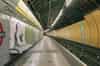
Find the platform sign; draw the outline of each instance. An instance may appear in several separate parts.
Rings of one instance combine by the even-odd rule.
[[[5,34],[2,23],[0,21],[0,47],[2,45],[4,40]]]

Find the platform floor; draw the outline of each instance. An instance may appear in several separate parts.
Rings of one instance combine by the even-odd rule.
[[[16,62],[15,61],[15,66],[71,66],[67,59],[66,59],[58,46],[56,41],[50,38],[45,36],[37,45],[28,52],[21,58]]]

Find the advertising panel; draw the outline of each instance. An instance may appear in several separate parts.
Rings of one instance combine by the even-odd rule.
[[[3,43],[4,38],[5,34],[2,23],[0,21],[0,45],[4,44]]]
[[[25,44],[25,38],[24,37],[25,33],[24,35],[25,31],[25,24],[20,22],[20,21],[14,18],[11,18],[10,25],[10,39],[11,37],[10,44],[11,44],[10,48],[13,48],[20,47],[20,46]]]

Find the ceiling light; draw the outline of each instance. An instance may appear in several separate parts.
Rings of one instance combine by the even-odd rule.
[[[67,8],[70,4],[71,4],[72,0],[65,0],[65,4]]]

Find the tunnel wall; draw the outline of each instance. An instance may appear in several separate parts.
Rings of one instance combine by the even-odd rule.
[[[86,44],[87,45],[98,48],[100,48],[100,40],[99,42],[100,38],[100,10],[96,10],[84,16],[84,20],[81,21],[77,23],[71,25],[58,30],[52,31],[51,33],[47,33],[50,35],[62,38],[71,40]]]
[[[9,33],[10,31],[9,26],[10,28],[8,21],[9,23],[8,19],[10,18],[4,15],[2,16],[0,13],[0,66],[2,66],[10,60],[8,46],[9,48]],[[6,29],[7,28],[9,29]]]
[[[39,41],[42,39],[43,35],[43,31],[38,29],[38,28],[35,27],[37,26],[28,25],[30,24],[25,23],[22,21],[14,17],[10,16],[0,13],[0,47],[1,53],[3,51],[3,50],[8,50],[7,53],[14,54],[20,54],[27,50],[33,46]],[[3,54],[3,53],[0,54],[0,56],[3,56],[1,54]],[[6,55],[5,53],[4,55]],[[7,51],[4,51],[5,52]]]

